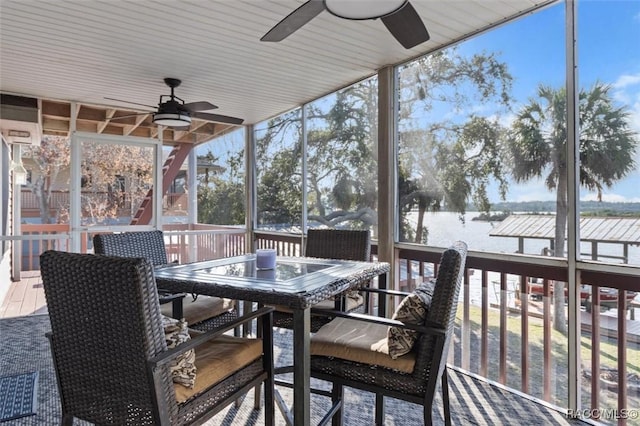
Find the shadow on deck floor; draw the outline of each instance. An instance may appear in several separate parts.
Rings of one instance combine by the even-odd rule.
[[[565,415],[549,407],[453,369],[450,374],[451,413],[454,425],[501,425],[524,424],[547,425],[570,425],[589,424],[576,420],[567,419]],[[11,425],[58,425],[60,417],[60,406],[53,368],[47,341],[43,334],[50,329],[48,315],[32,315],[23,317],[0,319],[0,336],[12,336],[0,346],[0,363],[3,367],[3,374],[9,375],[39,370],[40,378],[37,415],[13,421]],[[372,425],[374,400],[372,394],[348,389],[345,393],[346,404],[345,415],[345,425]],[[238,408],[232,405],[209,421],[205,425],[259,425],[263,423],[262,411],[253,411],[253,395],[252,391]],[[396,425],[409,426],[422,424],[422,408],[418,405],[386,398],[386,425]],[[274,333],[275,349],[275,360],[277,365],[287,365],[291,360],[291,334],[289,330],[276,329]],[[330,405],[327,397],[312,396],[312,424],[316,424]],[[437,425],[443,424],[441,403],[438,395],[434,416]],[[293,397],[290,389],[280,388],[283,398],[291,404]],[[285,424],[283,419],[278,412],[276,418],[278,424]],[[314,386],[322,386],[323,382],[314,382]]]

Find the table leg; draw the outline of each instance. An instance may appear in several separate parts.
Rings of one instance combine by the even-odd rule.
[[[386,294],[381,296],[378,301],[379,306],[378,309],[378,317],[387,317],[387,298]],[[378,280],[378,288],[383,289],[387,289],[387,284],[388,272],[383,274],[379,275]]]
[[[310,308],[305,309],[297,309],[293,311],[293,338],[294,346],[293,350],[294,376],[294,400],[293,407],[294,425],[301,426],[308,426],[310,423]]]

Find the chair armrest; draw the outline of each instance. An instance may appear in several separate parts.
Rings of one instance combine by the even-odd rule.
[[[150,367],[153,368],[167,364],[177,356],[189,350],[194,348],[207,341],[220,336],[226,332],[239,326],[244,323],[265,315],[269,314],[275,310],[273,307],[264,307],[249,313],[235,320],[229,322],[224,325],[208,331],[183,343],[152,358],[147,361]],[[272,330],[272,320],[268,329]],[[267,316],[271,319],[271,314]]]
[[[400,296],[404,297],[409,295],[412,293],[408,292],[400,291],[388,289],[382,289],[376,288],[365,287],[361,288],[356,289],[359,291],[372,293],[383,294],[394,296]]]
[[[186,297],[186,293],[172,293],[161,290],[162,291],[158,291],[159,301],[160,304],[163,304],[171,302],[177,299],[181,299],[185,297]]]
[[[380,317],[356,313],[346,313],[341,311],[318,309],[311,308],[311,315],[334,317],[341,317],[364,322],[373,323],[407,329],[418,331],[420,333],[441,336],[445,336],[446,330],[438,325],[433,323],[428,323],[421,325],[406,323],[396,320]]]

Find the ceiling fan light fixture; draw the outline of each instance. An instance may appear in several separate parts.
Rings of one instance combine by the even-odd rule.
[[[159,112],[154,114],[153,118],[153,122],[156,124],[171,127],[182,127],[191,124],[191,118],[188,114],[181,112],[173,113]]]
[[[404,7],[408,0],[324,0],[325,8],[332,14],[341,18],[355,20],[367,20],[380,18],[394,13]]]

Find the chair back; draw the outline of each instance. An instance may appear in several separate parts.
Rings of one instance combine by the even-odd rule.
[[[152,231],[140,231],[115,234],[96,234],[93,239],[95,254],[124,257],[143,257],[148,259],[154,267],[167,264],[168,262],[163,234],[162,230],[154,230]]]
[[[422,334],[417,341],[417,353],[414,373],[429,379],[428,388],[434,389],[446,366],[451,339],[454,331],[454,326],[458,303],[458,297],[464,274],[467,251],[467,246],[463,241],[458,241],[442,253],[430,308],[427,314],[426,323],[446,329],[445,338],[437,341],[435,336]]]
[[[160,416],[154,403],[156,398],[151,374],[146,361],[167,350],[152,267],[147,259],[100,256],[52,251],[47,251],[40,256],[41,272],[51,325],[50,343],[64,412],[95,424],[157,424]],[[158,390],[176,399],[169,372],[165,367]],[[178,408],[169,406],[169,417],[175,417]]]
[[[367,230],[348,230],[326,229],[308,229],[305,252],[305,256],[332,259],[336,259],[362,261],[370,261],[371,257],[370,232]]]

